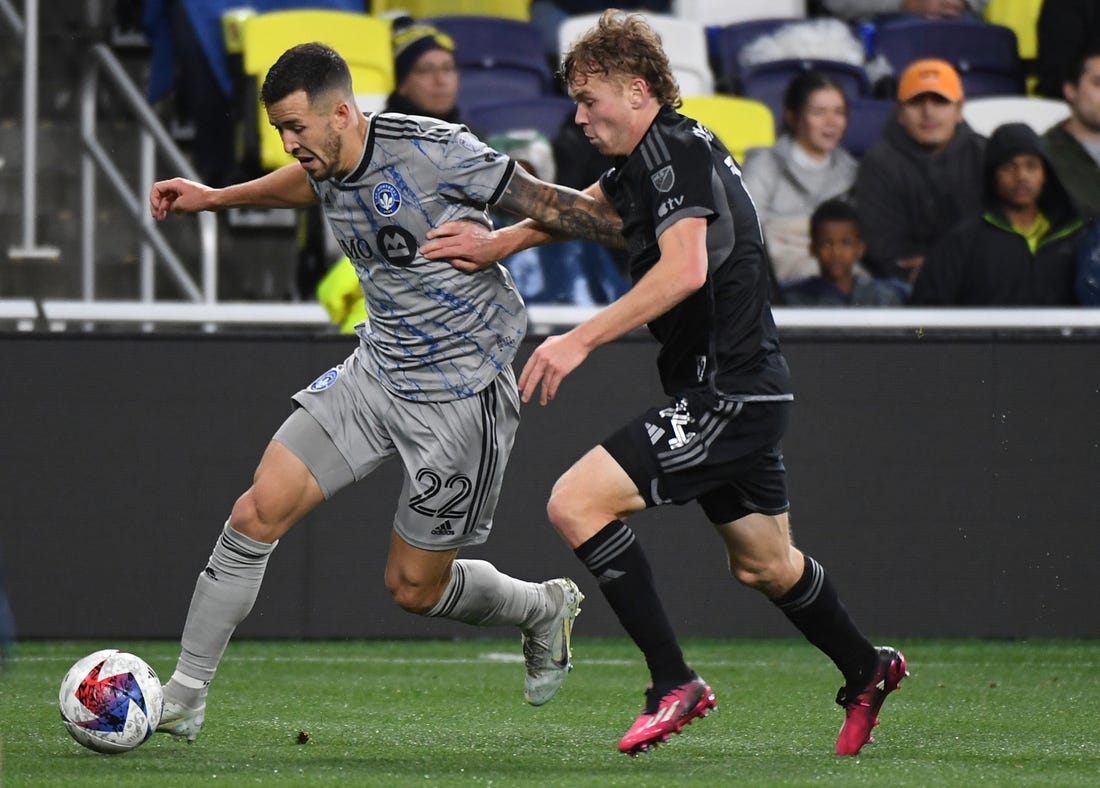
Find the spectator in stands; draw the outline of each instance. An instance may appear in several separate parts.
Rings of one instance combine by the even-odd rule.
[[[1038,79],[1036,89],[1037,94],[1053,98],[1063,98],[1063,83],[1074,79],[1076,63],[1086,50],[1095,50],[1100,44],[1100,4],[1093,0],[1043,0],[1037,25],[1037,49],[1036,70]]]
[[[819,274],[790,282],[782,286],[784,300],[787,305],[818,306],[895,306],[904,304],[909,294],[909,286],[895,279],[874,279],[858,267],[865,248],[861,233],[858,213],[850,203],[837,199],[823,201],[814,211],[809,220],[810,250],[819,267]]]
[[[1082,237],[1078,249],[1075,288],[1076,296],[1082,306],[1096,307],[1100,305],[1100,222],[1093,222]]]
[[[809,252],[809,218],[814,209],[825,200],[848,195],[856,180],[857,161],[839,145],[847,127],[847,103],[842,88],[828,76],[812,71],[804,71],[792,79],[784,93],[783,132],[772,147],[751,149],[747,152],[743,166],[743,180],[753,198],[762,226],[776,279],[781,284],[815,274],[819,268]]]
[[[1046,131],[1044,135],[1049,158],[1060,178],[1086,217],[1092,220],[1100,216],[1100,42],[1083,52],[1062,86],[1064,97],[1071,109],[1070,117]]]
[[[394,21],[392,38],[394,55],[395,90],[387,99],[385,110],[435,118],[449,122],[462,122],[457,104],[459,84],[459,74],[454,54],[455,46],[451,37],[428,24],[405,17]]]
[[[192,160],[203,182],[217,187],[239,179],[233,144],[237,97],[224,40],[222,16],[229,9],[248,6],[258,13],[304,7],[311,7],[353,12],[366,12],[370,3],[365,0],[206,0],[200,3],[182,0],[144,0],[144,28],[152,49],[147,94],[150,103],[155,103],[174,93],[176,118],[193,124],[194,138],[191,148]]]
[[[820,0],[820,4],[827,13],[838,18],[850,21],[863,20],[884,16],[910,14],[928,17],[951,18],[963,16],[981,17],[988,0]]]
[[[356,326],[366,320],[367,315],[364,295],[358,279],[358,274],[347,255],[339,257],[316,286],[315,293],[318,301],[325,310],[331,323],[337,327],[340,333],[354,334]]]
[[[1078,247],[1085,227],[1069,195],[1048,160],[1040,136],[1025,123],[1008,123],[997,128],[989,139],[984,160],[983,190],[985,207],[956,226],[929,251],[927,261],[915,283],[912,303],[920,305],[984,306],[1049,306],[1078,304],[1074,291]]]
[[[916,61],[905,70],[898,85],[898,114],[886,124],[881,138],[863,155],[856,180],[855,195],[868,251],[863,262],[876,277],[896,277],[912,283],[928,249],[959,220],[980,211],[982,204],[982,158],[986,139],[972,130],[962,118],[963,90],[959,75],[949,63],[935,58]]]

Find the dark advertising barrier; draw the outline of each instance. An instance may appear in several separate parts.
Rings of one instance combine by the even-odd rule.
[[[1100,545],[1096,507],[1100,461],[1100,367],[1095,339],[1003,335],[832,337],[803,332],[783,339],[796,384],[796,407],[785,448],[796,542],[829,569],[858,622],[876,639],[900,636],[1100,636],[1093,582]],[[348,354],[349,339],[326,337],[11,335],[0,336],[0,562],[21,638],[177,638],[197,575],[236,496],[246,488],[262,449],[290,408],[289,395]],[[577,634],[619,636],[620,632],[594,582],[545,521],[544,503],[556,476],[628,415],[662,399],[653,370],[654,344],[633,338],[598,350],[568,380],[550,407],[527,404],[490,542],[466,555],[491,560],[504,571],[529,580],[570,574],[588,595]],[[381,580],[401,471],[392,463],[308,516],[286,536],[274,554],[259,601],[238,634],[253,637],[472,637],[486,631],[403,613],[389,599]],[[729,578],[720,544],[696,506],[645,512],[630,521],[649,553],[672,618],[684,636],[789,636],[795,632],[773,606]]]

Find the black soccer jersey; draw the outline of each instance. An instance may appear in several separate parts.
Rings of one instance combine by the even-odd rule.
[[[632,279],[636,282],[659,261],[658,237],[675,222],[690,217],[707,218],[708,275],[703,287],[648,325],[661,346],[657,365],[665,392],[671,395],[693,388],[710,387],[723,398],[735,400],[783,400],[792,398],[787,365],[781,354],[769,300],[770,287],[764,243],[756,209],[741,179],[740,168],[726,148],[701,124],[664,107],[631,155],[617,158],[615,166],[600,179],[601,186],[623,219]]]

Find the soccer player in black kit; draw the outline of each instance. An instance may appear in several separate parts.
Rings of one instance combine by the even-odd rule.
[[[620,622],[644,654],[652,678],[643,711],[618,745],[630,756],[649,750],[716,706],[714,691],[687,664],[657,592],[647,558],[624,518],[651,506],[696,501],[724,541],[733,577],[767,596],[810,641],[832,659],[845,679],[836,701],[847,711],[836,745],[838,755],[855,755],[869,741],[884,699],[907,674],[905,657],[894,648],[873,646],[856,627],[822,566],[792,545],[786,480],[780,444],[794,397],[769,304],[768,262],[757,215],[735,160],[706,127],[676,112],[680,94],[657,36],[641,17],[611,9],[566,52],[561,72],[577,106],[576,121],[599,152],[614,157],[614,167],[585,192],[615,208],[622,220],[633,285],[629,293],[566,333],[546,339],[527,362],[518,381],[524,403],[540,388],[541,405],[553,399],[559,385],[595,348],[646,324],[660,344],[658,370],[668,401],[643,412],[578,460],[555,484],[548,505],[549,519],[593,575]],[[494,232],[454,222],[431,232],[422,253],[470,270],[515,251],[561,237],[529,220]]]

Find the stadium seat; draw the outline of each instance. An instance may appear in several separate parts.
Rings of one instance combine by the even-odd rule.
[[[529,70],[505,68],[475,69],[461,69],[461,79],[459,87],[458,105],[464,114],[485,105],[497,104],[503,101],[519,101],[547,94],[546,83],[538,76]]]
[[[697,22],[657,13],[642,14],[660,37],[682,95],[708,95],[714,93],[714,76],[708,59],[706,36],[703,25]],[[559,52],[565,52],[580,35],[596,25],[600,14],[582,14],[568,17],[559,28]]]
[[[530,0],[371,0],[371,13],[375,16],[392,15],[403,13],[418,19],[440,16],[455,16],[464,15],[497,17],[522,21],[530,21]]]
[[[697,120],[713,132],[731,152],[737,161],[742,161],[746,150],[753,147],[768,147],[775,143],[775,122],[771,111],[766,104],[747,98],[722,95],[684,97],[680,113]]]
[[[846,132],[840,144],[854,156],[860,157],[879,139],[887,122],[893,114],[897,105],[894,100],[880,99],[864,96],[849,99]]]
[[[1028,124],[1032,129],[1041,134],[1070,115],[1069,105],[1063,101],[1038,97],[1018,96],[991,96],[968,99],[963,106],[963,117],[970,126],[980,134],[988,136],[1000,125],[1010,122],[1023,122]]]
[[[775,119],[778,134],[782,127],[784,111],[783,100],[789,82],[803,71],[813,70],[832,78],[839,86],[849,100],[871,94],[871,85],[863,67],[840,61],[806,59],[770,61],[744,67],[741,72],[741,95],[763,102],[769,106]]]
[[[1024,90],[1024,70],[1017,48],[1016,35],[1010,28],[974,19],[939,19],[908,16],[886,20],[877,26],[875,37],[875,50],[886,59],[896,74],[900,74],[910,62],[923,58],[941,58],[953,64],[959,73],[967,96],[1002,94],[1022,94]]]
[[[565,121],[575,113],[576,105],[571,99],[557,96],[538,96],[530,98],[476,106],[464,114],[470,124],[487,134],[503,133],[519,129],[536,129],[548,139],[553,139]]]
[[[741,68],[739,58],[741,50],[759,37],[770,34],[795,20],[783,17],[768,17],[729,24],[708,30],[708,49],[714,72],[717,77],[719,90],[723,92],[738,93],[741,89]]]
[[[544,52],[541,34],[536,26],[529,22],[494,17],[458,15],[433,17],[427,21],[450,36],[455,41],[455,57],[460,73],[458,104],[465,112],[477,105],[549,94],[552,90],[552,77]]]
[[[266,113],[259,101],[259,89],[270,67],[285,50],[300,43],[318,41],[334,48],[348,62],[356,95],[369,105],[374,97],[387,95],[394,87],[393,60],[389,23],[365,14],[326,10],[292,10],[250,14],[236,19],[243,76],[250,88],[242,98],[242,162],[246,168],[269,171],[293,161],[285,152],[279,135],[267,121]]]
[[[1038,47],[1037,25],[1040,12],[1043,4],[1043,0],[989,0],[983,15],[986,22],[1011,28],[1017,37],[1017,47],[1019,56],[1025,61],[1033,61],[1037,57]]]
[[[804,19],[807,11],[805,0],[672,0],[671,11],[673,16],[701,23],[705,26],[718,26],[765,18],[783,17],[789,19]]]

